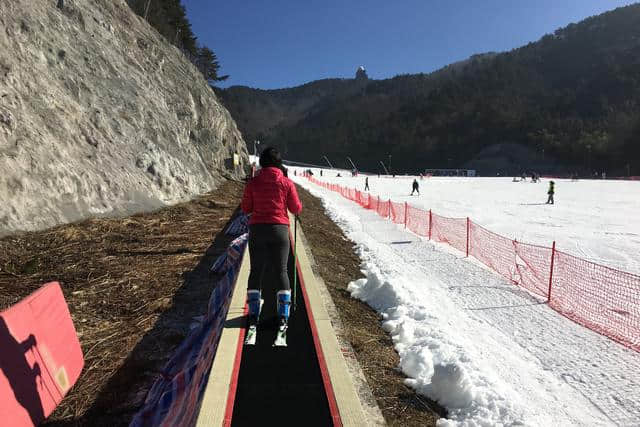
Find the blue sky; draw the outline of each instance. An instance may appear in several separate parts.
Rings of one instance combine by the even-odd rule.
[[[523,45],[570,23],[634,2],[614,0],[466,0],[371,0],[367,1],[337,0],[243,0],[233,1],[183,0],[194,31],[200,40],[215,51],[221,64],[223,74],[230,74],[230,79],[220,86],[243,85],[266,89],[289,87],[324,78],[337,77],[353,77],[358,66],[365,65],[370,78],[380,79],[406,73],[429,72],[477,53],[508,50]]]

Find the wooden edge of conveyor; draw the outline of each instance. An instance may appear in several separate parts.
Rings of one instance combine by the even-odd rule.
[[[234,397],[235,393],[230,393],[230,388],[235,388],[237,379],[237,372],[239,365],[238,348],[241,352],[245,332],[242,319],[245,315],[245,310],[248,280],[250,269],[249,252],[245,249],[239,273],[237,278],[229,308],[216,353],[208,379],[197,419],[196,426],[201,427],[224,426],[226,419],[229,415],[229,395]]]
[[[297,229],[298,236],[296,246],[296,253],[300,274],[304,279],[304,283],[308,300],[308,310],[312,313],[325,362],[341,420],[343,426],[362,426],[367,425],[367,420],[357,391],[343,355],[335,332],[332,325],[331,320],[320,293],[319,283],[312,270],[306,247],[301,226],[298,222]],[[290,228],[293,235],[294,229],[294,217],[290,214]]]

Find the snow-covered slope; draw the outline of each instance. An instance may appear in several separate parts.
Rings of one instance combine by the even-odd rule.
[[[550,247],[555,239],[558,249],[579,257],[636,274],[640,272],[640,182],[615,180],[582,180],[575,182],[562,179],[555,179],[555,205],[545,205],[549,179],[542,179],[540,183],[522,182],[512,182],[510,178],[455,178],[435,177],[419,180],[421,196],[410,196],[412,177],[374,177],[369,177],[370,193],[395,202],[407,202],[416,207],[432,210],[439,215],[460,218],[469,217],[477,223],[494,232],[519,241]],[[325,171],[322,180],[364,190],[364,176],[352,177],[343,171],[340,178],[336,178],[336,172]]]
[[[228,168],[236,151],[244,163],[248,161],[245,145],[234,121],[194,66],[173,46],[131,11],[124,0],[66,1],[63,11],[57,8],[54,0],[0,0],[0,235],[15,230],[33,230],[94,215],[113,214],[142,210],[177,202],[216,187],[226,174],[240,176],[241,170]]]
[[[299,178],[293,178],[323,200],[330,215],[355,243],[366,278],[347,285],[353,296],[362,299],[383,315],[383,326],[392,336],[401,359],[401,368],[408,377],[407,384],[444,405],[449,411],[449,420],[440,420],[440,425],[494,426],[499,425],[564,426],[640,425],[640,354],[624,347],[563,317],[538,299],[503,279],[472,259],[468,259],[448,246],[433,243],[417,236],[342,197]],[[436,179],[421,181],[423,197],[440,187],[440,197],[471,205],[485,199],[484,208],[505,220],[508,216],[499,201],[506,204],[505,193],[509,193],[516,206],[529,196],[517,193],[528,188],[537,189],[531,193],[532,203],[545,196],[545,185],[478,180],[480,188],[468,184],[473,181]],[[372,191],[396,200],[410,191],[411,179],[370,179]],[[632,203],[624,185],[610,196]],[[431,195],[430,203],[440,203],[441,209],[449,205]],[[355,179],[362,185],[362,178],[341,178],[343,186]],[[443,213],[458,216],[467,216],[462,212],[452,210]],[[494,229],[504,224],[496,218],[490,227]],[[584,197],[599,197],[593,192],[586,192]],[[577,223],[587,231],[589,224]],[[417,205],[419,197],[414,197],[411,202]],[[383,195],[382,187],[390,193]]]

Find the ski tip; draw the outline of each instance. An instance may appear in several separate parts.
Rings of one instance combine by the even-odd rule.
[[[244,344],[247,345],[252,346],[250,345],[255,345],[257,334],[257,328],[253,327],[251,327],[247,330],[247,334],[245,337]]]
[[[278,335],[274,341],[273,346],[274,347],[287,347],[287,343],[286,336],[283,336],[279,335],[279,337]]]

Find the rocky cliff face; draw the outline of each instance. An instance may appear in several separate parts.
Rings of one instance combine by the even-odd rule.
[[[57,0],[11,0],[0,2],[0,234],[21,230],[34,230],[95,215],[114,215],[149,209],[181,201],[214,188],[227,177],[240,177],[248,161],[245,144],[230,114],[220,103],[199,72],[179,51],[130,10],[124,0],[65,1],[64,9],[56,8]],[[234,153],[240,164],[234,167]]]

